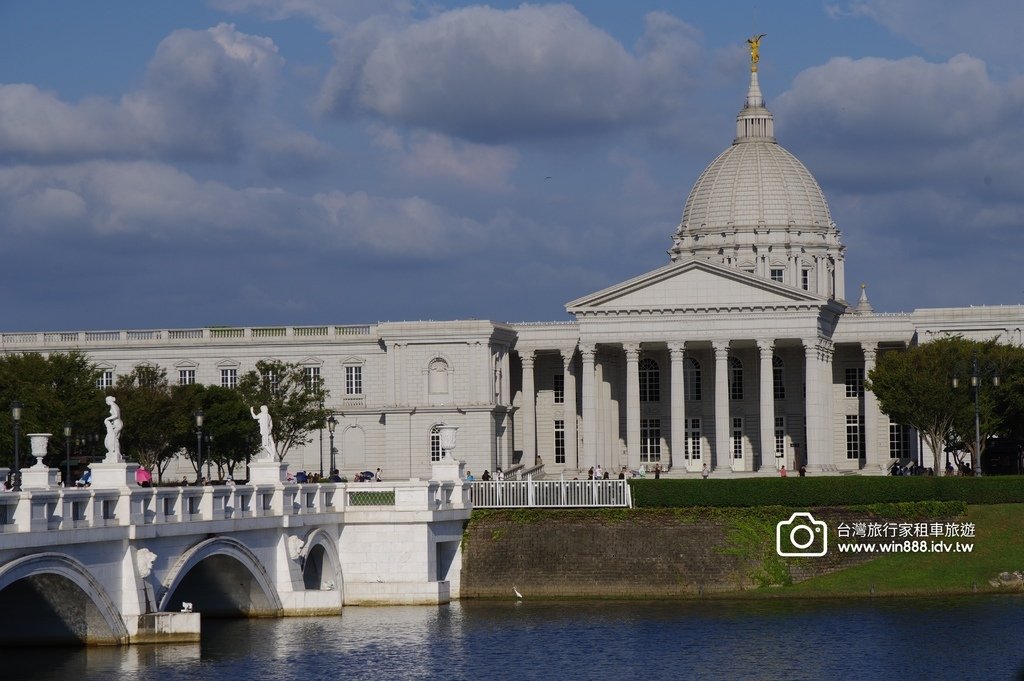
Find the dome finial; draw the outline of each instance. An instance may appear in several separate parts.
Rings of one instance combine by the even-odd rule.
[[[873,313],[873,308],[868,299],[866,291],[866,286],[865,282],[860,284],[861,291],[859,300],[855,310],[855,314],[869,314]]]
[[[751,57],[751,72],[757,72],[759,59],[759,44],[761,39],[768,34],[761,34],[750,38],[746,42],[748,43]]]

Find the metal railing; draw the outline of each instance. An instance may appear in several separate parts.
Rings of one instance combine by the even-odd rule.
[[[477,481],[471,482],[470,497],[474,508],[519,508],[526,507],[549,508],[604,507],[632,507],[631,491],[627,480],[528,480]]]

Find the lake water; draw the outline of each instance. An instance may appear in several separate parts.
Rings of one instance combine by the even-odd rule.
[[[710,679],[732,680],[1017,679],[1024,666],[1024,596],[980,596],[938,599],[606,602],[464,602],[438,607],[346,608],[342,617],[259,620],[204,620],[201,644],[79,649],[0,650],[0,679],[110,680],[403,679],[569,680],[586,679]],[[16,613],[7,613],[5,626],[16,626]]]

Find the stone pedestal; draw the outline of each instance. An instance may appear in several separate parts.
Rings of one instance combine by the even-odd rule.
[[[36,464],[30,468],[21,469],[21,489],[55,489],[59,487],[59,470],[46,467],[43,461],[47,451],[48,440],[51,434],[47,433],[27,434],[30,439],[32,456],[36,459]]]
[[[114,463],[105,463],[91,463],[90,468],[92,472],[91,481],[91,487],[103,489],[122,489],[136,486],[136,474],[139,464],[130,462]]]
[[[271,461],[254,461],[250,463],[250,477],[249,484],[253,485],[260,484],[281,484],[287,481],[287,464],[275,460]]]
[[[431,479],[438,481],[460,481],[464,479],[465,475],[465,462],[461,462],[449,457],[437,462],[432,463],[432,474]]]

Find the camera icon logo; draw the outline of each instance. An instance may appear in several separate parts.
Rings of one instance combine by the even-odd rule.
[[[825,522],[816,520],[809,512],[794,512],[788,520],[778,522],[776,528],[776,550],[778,555],[782,557],[821,557],[827,553],[827,542],[828,528]]]

